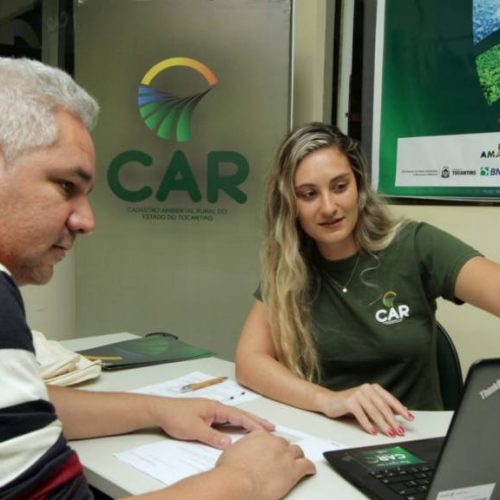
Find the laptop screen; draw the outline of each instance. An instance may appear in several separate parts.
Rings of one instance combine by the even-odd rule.
[[[393,467],[400,467],[404,465],[412,465],[424,463],[424,460],[412,453],[404,447],[404,445],[390,447],[356,452],[355,450],[351,450],[350,455],[355,461],[368,470],[385,469]]]

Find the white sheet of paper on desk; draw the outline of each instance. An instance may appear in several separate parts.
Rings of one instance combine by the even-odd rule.
[[[214,466],[222,451],[200,443],[166,439],[162,441],[142,446],[123,452],[114,454],[117,458],[143,472],[168,485],[195,474],[207,471],[214,467]],[[233,442],[242,437],[243,433],[230,433]]]
[[[257,394],[241,386],[236,382],[229,379],[217,384],[201,389],[189,392],[182,393],[181,388],[186,385],[205,381],[213,378],[216,376],[200,372],[193,372],[178,378],[170,380],[157,384],[135,389],[130,392],[159,396],[170,397],[193,398],[206,398],[218,401],[231,406],[235,406],[262,397]]]
[[[158,442],[142,446],[123,452],[114,454],[117,458],[126,463],[168,485],[195,474],[207,471],[213,468],[222,451],[199,443],[166,439]],[[324,460],[322,453],[329,450],[339,449],[345,446],[333,441],[322,439],[282,426],[277,426],[275,433],[298,445],[303,449],[305,456],[314,462]],[[246,433],[242,432],[228,432],[233,442],[243,437]]]
[[[275,434],[285,438],[291,442],[301,447],[306,457],[315,463],[325,460],[323,456],[323,452],[341,449],[347,446],[336,441],[319,438],[287,427],[278,425],[276,427]]]

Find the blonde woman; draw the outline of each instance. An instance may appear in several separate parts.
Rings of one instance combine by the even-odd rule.
[[[482,257],[480,253],[448,234],[428,224],[395,220],[368,185],[365,163],[356,143],[333,126],[312,122],[290,133],[281,145],[267,182],[265,230],[261,259],[261,284],[243,329],[236,354],[237,379],[243,384],[271,398],[334,418],[352,414],[367,433],[381,432],[390,436],[405,435],[401,419],[413,420],[410,409],[427,410],[443,409],[438,380],[436,354],[436,297],[443,297],[457,303],[468,302],[500,316],[500,266]]]

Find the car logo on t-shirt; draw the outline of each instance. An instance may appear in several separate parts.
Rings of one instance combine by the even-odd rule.
[[[394,290],[389,290],[382,297],[383,308],[377,310],[375,314],[375,319],[379,322],[388,325],[402,322],[406,318],[410,317],[410,307],[405,304],[396,304],[395,301],[397,294]]]

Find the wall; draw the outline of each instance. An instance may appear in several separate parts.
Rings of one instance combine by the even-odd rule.
[[[294,43],[296,53],[294,86],[296,93],[293,99],[295,104],[297,120],[308,121],[318,117],[326,116],[331,105],[329,98],[331,91],[328,78],[331,62],[331,48],[326,43],[328,26],[325,17],[325,9],[333,7],[333,2],[324,0],[313,2],[306,0],[297,0],[296,5],[296,21]],[[53,280],[44,287],[27,286],[22,288],[29,324],[54,339],[64,339],[82,335],[100,334],[116,328],[104,323],[93,331],[81,326],[90,323],[84,318],[77,322],[76,290],[75,285],[75,253],[74,253],[61,264],[56,267]],[[226,351],[230,358],[251,300],[251,291],[258,278],[258,228],[255,226],[255,239],[246,243],[241,242],[240,257],[245,259],[252,270],[239,278],[242,285],[237,293],[237,304],[229,314],[219,316],[221,322],[227,321],[229,315],[233,328],[229,336]],[[174,293],[166,291],[167,297],[170,293],[173,298],[173,307],[187,319],[187,326],[175,323],[168,326],[174,330],[181,331],[188,326],[199,312],[191,310],[187,301],[179,303]],[[141,325],[146,330],[160,324],[160,318],[151,317],[151,311],[146,307],[141,317],[137,314],[133,325],[134,331],[139,331]],[[95,312],[103,303],[98,286],[85,285],[85,292],[93,295]],[[131,297],[121,306],[124,312],[122,330],[127,329],[127,311],[136,310]],[[92,245],[93,236],[76,246],[76,256]],[[238,262],[226,262],[226,269],[233,269],[238,266]],[[98,223],[97,238],[101,229],[102,218]],[[138,262],[139,270],[144,268],[146,264]],[[310,47],[320,47],[311,54]],[[200,331],[198,335],[203,341],[204,332]],[[133,294],[143,293],[134,288]],[[198,276],[198,282],[206,278]],[[92,314],[86,310],[85,315]],[[99,258],[95,257],[98,264]],[[114,300],[110,297],[106,300]]]
[[[332,0],[297,0],[296,5],[296,14],[294,100],[295,123],[323,119],[328,116],[328,107],[323,99],[328,92],[328,81],[325,68],[329,49],[325,47],[327,10],[333,7]],[[500,207],[436,206],[424,206],[397,205],[393,207],[395,213],[413,219],[427,221],[453,234],[474,246],[493,260],[500,261]],[[27,306],[28,317],[33,327],[49,333],[53,338],[69,338],[75,335],[74,316],[74,266],[72,258],[60,265],[52,282],[43,288],[25,287],[23,291]],[[442,300],[439,305],[438,319],[444,324],[455,341],[461,358],[464,371],[478,357],[500,356],[500,323],[497,318],[466,305],[458,307]],[[234,339],[239,334],[235,330]]]
[[[310,121],[323,119],[330,116],[332,103],[332,86],[331,79],[333,59],[333,22],[328,21],[333,18],[334,0],[296,0],[295,5],[295,25],[293,45],[294,52],[293,97],[293,124],[296,125]]]
[[[48,337],[55,339],[65,339],[74,337],[76,329],[75,321],[76,315],[75,252],[73,252],[55,268],[54,275],[50,283],[44,286],[37,286],[31,285],[22,287],[21,290],[25,303],[28,322],[33,329],[43,332]]]
[[[91,238],[82,239],[76,247],[76,265],[57,270],[57,277],[48,287],[24,290],[30,324],[53,338],[93,335],[116,331],[128,331],[140,334],[159,330],[173,332],[186,341],[212,349],[222,358],[232,358],[238,337],[258,282],[258,256],[262,199],[262,179],[277,144],[288,128],[290,101],[290,2],[286,0],[254,0],[238,3],[228,0],[149,0],[147,8],[135,1],[109,0],[104,7],[98,0],[89,0],[76,6],[76,74],[81,84],[97,97],[102,107],[99,123],[93,135],[97,153],[96,188],[90,197],[96,213],[97,229]],[[219,80],[217,87],[193,114],[193,142],[162,141],[146,128],[137,111],[137,86],[147,69],[168,57],[189,57],[209,64]],[[173,192],[165,204],[153,195],[143,202],[127,206],[112,193],[106,176],[110,162],[125,150],[139,150],[154,158],[150,168],[130,163],[120,173],[120,181],[130,189],[145,186],[158,187],[175,153],[184,153],[202,194],[202,200],[190,200],[185,192]],[[249,165],[248,178],[241,187],[246,199],[238,202],[220,189],[217,201],[207,199],[209,154],[230,151],[247,160]],[[212,221],[146,219],[127,209],[146,208],[226,211]],[[164,80],[182,95],[195,93],[201,78],[184,68],[176,68]],[[73,324],[68,328],[57,323],[59,305],[68,298],[65,287],[73,287]],[[231,178],[234,164],[223,158],[217,168],[222,178]],[[121,23],[114,22],[119,9]]]

